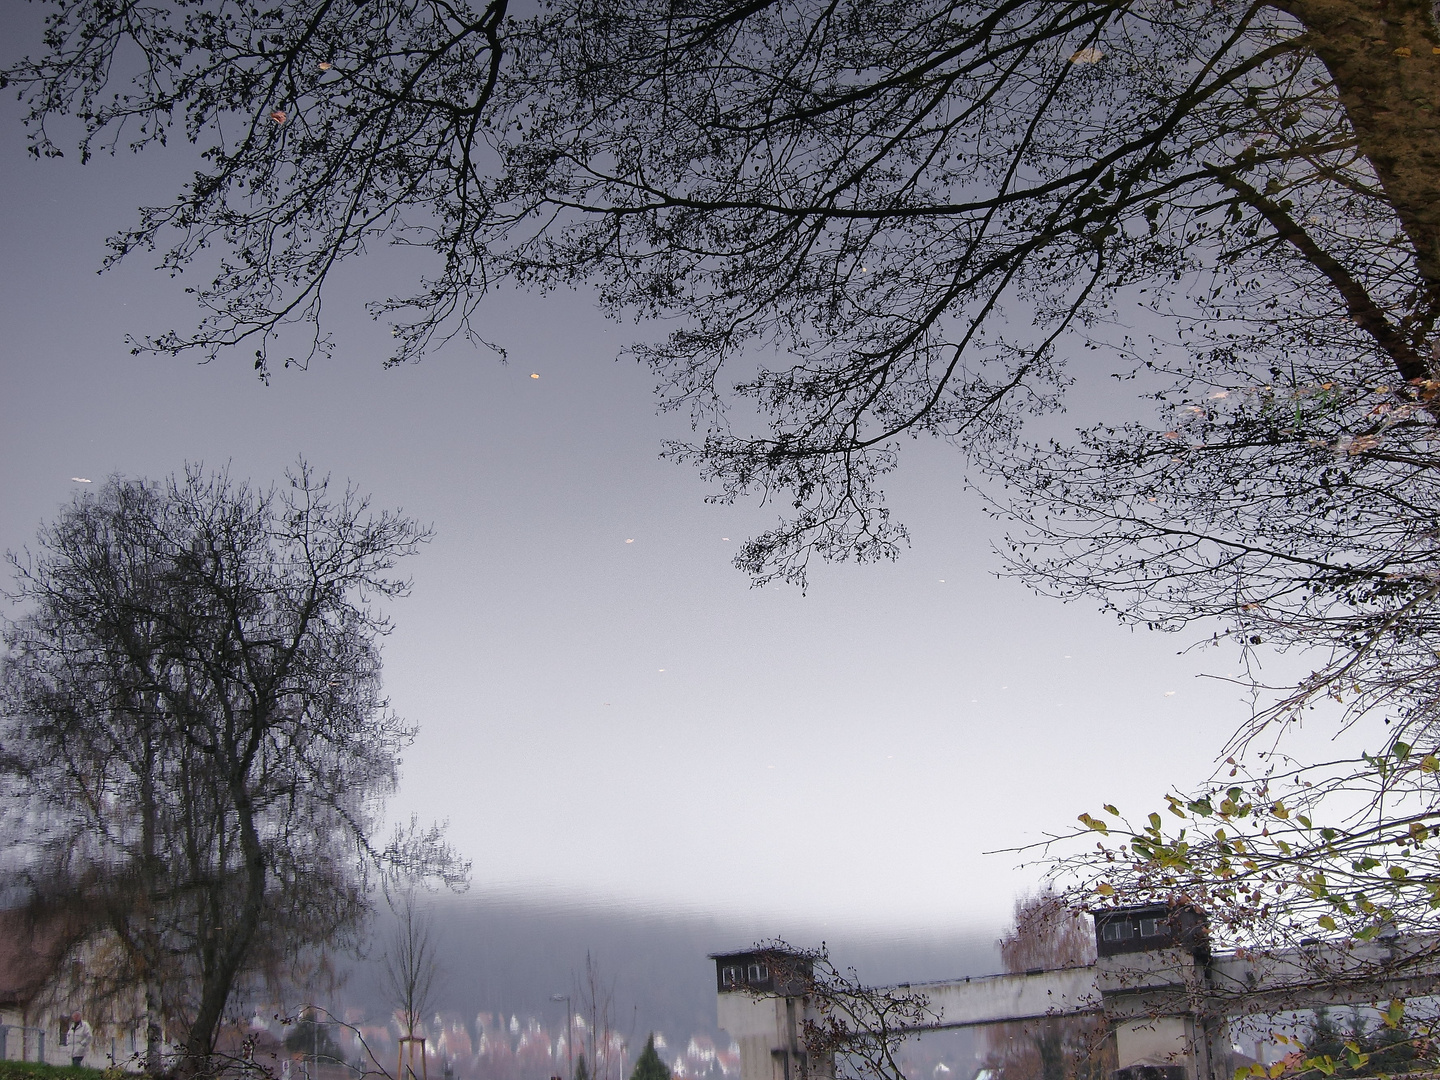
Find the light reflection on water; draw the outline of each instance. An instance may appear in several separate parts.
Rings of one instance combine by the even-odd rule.
[[[569,993],[573,1002],[585,998],[584,971],[588,953],[631,1041],[655,1030],[684,1043],[692,1033],[723,1037],[716,1025],[715,971],[708,954],[741,949],[778,937],[793,945],[813,948],[825,943],[837,967],[854,969],[860,980],[873,985],[925,981],[995,972],[1001,968],[994,941],[1001,929],[848,923],[760,913],[720,912],[555,889],[540,891],[488,886],[461,896],[437,898],[436,923],[450,938],[443,952],[453,973],[448,992],[459,1012],[496,1011],[562,1020],[568,1004],[551,999]],[[899,1054],[909,1080],[971,1080],[984,1041],[972,1030],[929,1033],[907,1041]]]
[[[778,937],[803,948],[827,944],[833,961],[873,986],[989,973],[1000,969],[994,941],[999,929],[846,924],[759,913],[716,912],[558,890],[529,890],[488,885],[461,895],[432,894],[434,941],[441,964],[434,1009],[478,1039],[481,1024],[512,1017],[522,1031],[533,1022],[553,1037],[564,1029],[568,1009],[583,1016],[588,1006],[587,958],[593,966],[597,995],[610,1015],[606,1025],[632,1047],[642,1046],[649,1032],[663,1033],[673,1053],[681,1053],[693,1035],[712,1039],[723,1049],[729,1038],[717,1027],[715,969],[709,954],[745,948]],[[909,1040],[901,1055],[909,1080],[972,1080],[983,1041],[972,1032],[943,1032]],[[353,964],[336,1004],[382,1019],[393,1010],[383,990],[381,957],[394,927],[393,916],[383,910],[377,917],[368,957]]]
[[[699,959],[713,952],[742,949],[777,938],[797,947],[814,948],[825,945],[838,968],[855,968],[863,981],[874,984],[929,981],[1001,971],[995,940],[1004,928],[956,922],[947,926],[895,921],[867,923],[856,920],[808,919],[792,915],[708,910],[695,905],[649,902],[558,887],[541,890],[514,885],[489,885],[465,894],[436,899],[444,907],[453,909],[458,917],[532,918],[611,927],[626,936],[662,932],[708,942]]]

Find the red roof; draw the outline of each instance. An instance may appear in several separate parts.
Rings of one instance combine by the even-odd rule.
[[[24,909],[0,910],[0,1006],[26,1006],[43,987],[74,940],[69,927],[70,920],[55,914],[36,914]]]

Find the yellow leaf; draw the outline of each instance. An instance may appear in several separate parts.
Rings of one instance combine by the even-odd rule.
[[[1427,773],[1432,773],[1440,771],[1440,759],[1433,754],[1424,756],[1420,764],[1421,771]]]
[[[1329,915],[1322,915],[1317,920],[1317,924],[1324,929],[1332,931],[1336,930],[1336,924],[1334,919]]]
[[[1096,892],[1103,896],[1115,896],[1115,889],[1107,882],[1102,882],[1096,887]]]
[[[1402,46],[1394,49],[1394,55],[1401,57],[1412,57],[1412,51],[1410,47]]]
[[[1394,999],[1389,1004],[1388,1008],[1382,1018],[1386,1026],[1390,1028],[1395,1028],[1403,1018],[1405,1010],[1405,1001],[1401,999]]]

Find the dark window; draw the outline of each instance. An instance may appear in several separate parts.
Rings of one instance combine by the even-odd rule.
[[[753,963],[749,965],[748,976],[749,982],[753,984],[758,984],[767,980],[769,976],[767,965],[760,963]]]
[[[1106,924],[1103,931],[1103,939],[1107,941],[1127,941],[1133,936],[1133,930],[1130,922],[1117,920]]]
[[[1163,932],[1160,918],[1144,918],[1140,920],[1140,937],[1153,937],[1160,936]]]
[[[738,966],[727,966],[722,969],[722,981],[725,986],[740,986],[743,980],[742,973],[742,968]]]

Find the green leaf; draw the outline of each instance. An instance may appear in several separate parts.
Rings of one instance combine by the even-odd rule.
[[[1405,1000],[1396,998],[1392,1000],[1386,1010],[1382,1015],[1382,1020],[1387,1028],[1396,1029],[1403,1018],[1405,1010]]]
[[[1335,921],[1329,914],[1320,916],[1317,920],[1317,924],[1326,930],[1333,931],[1337,930],[1337,925]]]

